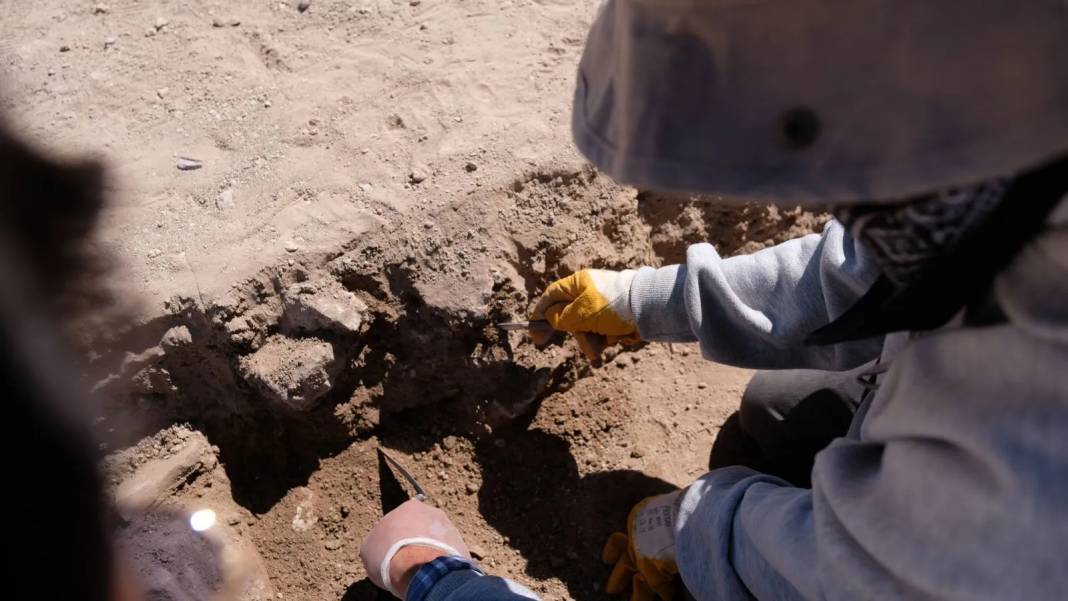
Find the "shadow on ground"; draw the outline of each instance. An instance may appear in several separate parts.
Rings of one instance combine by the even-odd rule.
[[[559,437],[539,430],[523,430],[503,434],[504,449],[489,441],[476,447],[476,458],[482,468],[483,484],[479,494],[479,510],[486,520],[510,541],[528,562],[527,573],[531,578],[559,578],[564,582],[571,597],[577,600],[604,599],[603,584],[611,570],[600,561],[603,544],[611,533],[623,529],[629,509],[644,497],[675,489],[670,483],[630,470],[619,470],[580,476],[567,442]]]
[[[610,533],[624,528],[628,512],[641,498],[675,489],[670,483],[632,470],[616,470],[582,476],[567,441],[554,434],[529,427],[538,406],[507,427],[494,429],[491,437],[473,432],[469,404],[454,402],[383,417],[383,427],[377,432],[386,446],[412,452],[431,448],[434,442],[450,435],[466,436],[475,442],[475,461],[481,469],[482,484],[477,497],[479,514],[527,561],[526,576],[517,578],[524,585],[535,587],[535,579],[559,578],[566,585],[570,597],[579,601],[605,598],[603,587],[611,569],[600,561],[602,548]],[[351,586],[344,600],[368,599],[357,584]]]
[[[340,601],[383,601],[396,599],[392,595],[377,588],[370,580],[365,578],[350,585],[342,597]]]

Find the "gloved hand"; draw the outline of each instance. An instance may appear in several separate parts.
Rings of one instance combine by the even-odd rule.
[[[630,307],[630,286],[636,272],[632,270],[616,271],[593,269],[584,269],[550,284],[538,301],[530,319],[546,319],[554,329],[570,332],[587,358],[592,361],[597,360],[606,347],[619,342],[632,344],[640,341],[635,319]],[[549,332],[530,330],[530,336],[536,344],[544,344],[552,336]]]
[[[411,556],[413,551],[424,550],[430,553],[415,553],[427,559],[417,565],[442,554],[471,560],[471,556],[459,532],[443,511],[416,500],[409,500],[389,513],[372,529],[361,545],[360,556],[371,582],[399,598],[404,599],[408,581],[415,573],[407,568],[416,566],[391,565],[400,554]]]
[[[675,541],[675,523],[683,490],[670,493],[646,498],[637,504],[630,512],[627,522],[627,533],[617,532],[611,535],[604,548],[602,557],[605,562],[616,564],[605,587],[608,594],[621,594],[631,587],[630,601],[651,601],[655,598],[665,601],[670,601],[676,592],[678,569],[676,564]]]

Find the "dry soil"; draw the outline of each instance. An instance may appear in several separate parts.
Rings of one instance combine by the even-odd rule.
[[[488,571],[518,579],[549,599],[602,599],[600,545],[640,497],[700,476],[717,429],[736,406],[750,372],[705,362],[693,346],[650,344],[613,351],[602,365],[591,366],[562,335],[544,349],[491,324],[522,317],[548,282],[583,267],[622,268],[678,262],[691,242],[710,241],[724,254],[744,253],[814,230],[821,218],[806,213],[621,188],[583,164],[569,143],[569,107],[574,69],[596,3],[571,0],[315,0],[302,12],[295,1],[202,2],[127,0],[99,3],[43,0],[5,5],[0,35],[4,111],[18,130],[60,156],[96,155],[108,168],[112,201],[98,243],[120,262],[111,283],[127,300],[120,325],[86,331],[86,380],[106,401],[95,423],[116,495],[146,502],[216,508],[234,541],[255,560],[256,576],[246,599],[370,599],[376,596],[359,563],[356,549],[390,495],[373,450],[380,445],[411,469],[458,524]],[[198,170],[179,169],[179,159],[198,160]]]

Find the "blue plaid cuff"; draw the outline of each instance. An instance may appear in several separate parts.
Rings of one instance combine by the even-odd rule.
[[[458,571],[467,571],[472,576],[485,577],[485,573],[468,560],[452,556],[441,556],[426,564],[419,570],[410,582],[405,601],[424,601],[435,585],[448,574]]]

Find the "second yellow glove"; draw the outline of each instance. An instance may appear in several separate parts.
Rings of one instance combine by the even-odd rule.
[[[671,601],[676,591],[678,575],[675,548],[675,523],[682,490],[646,498],[637,504],[628,515],[626,534],[619,532],[612,534],[604,547],[602,559],[607,563],[615,564],[606,586],[606,592],[610,594],[620,594],[630,589],[630,601]]]

